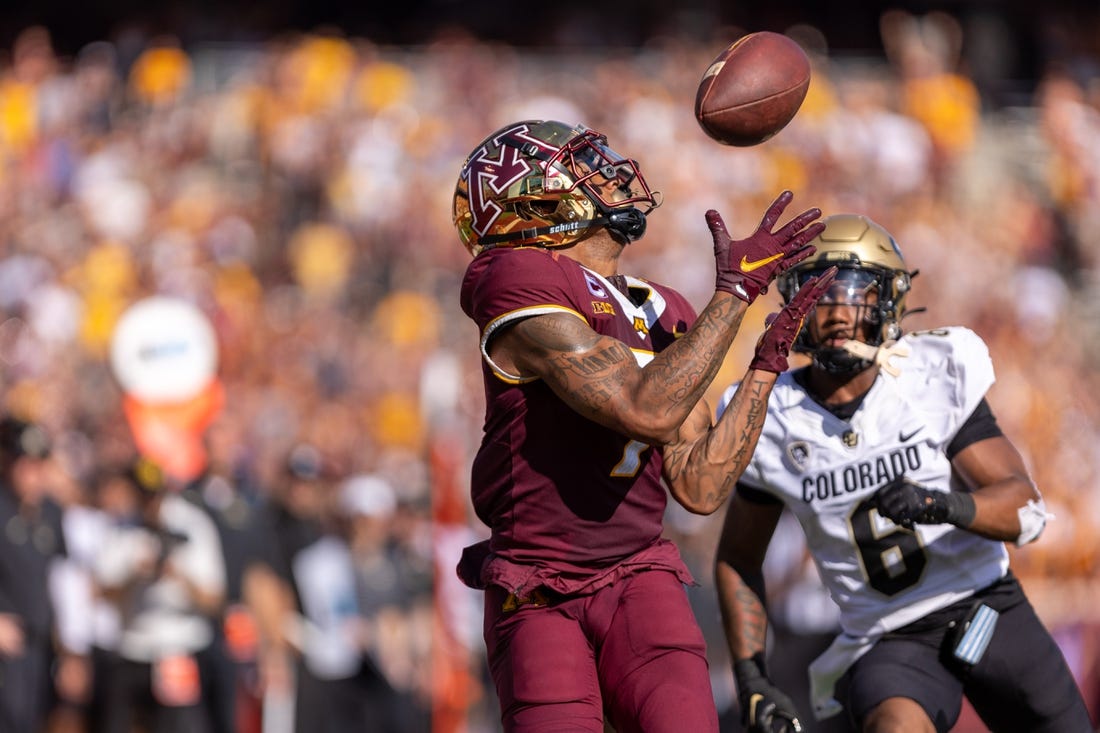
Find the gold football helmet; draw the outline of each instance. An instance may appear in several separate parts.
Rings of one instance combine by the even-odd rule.
[[[474,255],[496,246],[534,245],[551,248],[571,245],[600,227],[606,227],[622,243],[634,242],[644,234],[647,214],[659,205],[659,194],[651,192],[635,161],[624,158],[608,147],[606,137],[582,125],[571,126],[557,121],[530,120],[514,123],[495,132],[479,144],[464,163],[456,187],[453,202],[453,219],[464,245]]]
[[[908,270],[896,241],[887,230],[866,216],[850,214],[838,214],[824,218],[825,229],[809,243],[817,248],[815,254],[784,273],[777,280],[777,286],[785,302],[789,301],[807,279],[834,265],[840,269],[832,287],[818,303],[845,304],[863,308],[863,322],[871,326],[869,344],[875,346],[898,339],[902,333],[900,322],[906,312],[905,300],[916,272]],[[865,368],[869,363],[841,349],[819,348],[808,328],[803,328],[795,342],[794,350],[812,354],[818,365],[833,373],[847,373]],[[872,289],[878,297],[868,304],[866,296]]]

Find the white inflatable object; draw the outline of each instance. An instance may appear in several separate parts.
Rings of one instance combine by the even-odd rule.
[[[218,355],[216,335],[208,319],[195,305],[181,299],[164,296],[153,296],[137,302],[123,313],[112,336],[110,359],[114,374],[127,395],[146,403],[164,403],[185,401],[199,394],[216,375]]]

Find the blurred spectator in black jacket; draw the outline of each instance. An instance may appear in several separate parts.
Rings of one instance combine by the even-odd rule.
[[[50,580],[66,555],[61,508],[49,495],[50,438],[42,427],[8,416],[0,418],[0,730],[34,732],[41,729],[58,696],[53,683],[54,663],[62,663],[62,670],[74,661],[66,651],[56,646],[57,616],[50,592]]]

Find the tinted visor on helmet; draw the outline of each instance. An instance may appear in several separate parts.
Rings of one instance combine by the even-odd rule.
[[[564,178],[554,176],[555,166],[560,165],[568,171],[573,179],[572,185],[580,187],[606,210],[639,204],[644,204],[643,213],[647,213],[659,205],[659,195],[651,191],[635,161],[624,158],[608,147],[605,138],[592,131],[587,131],[567,143],[547,166],[547,188],[555,188],[555,179],[565,188]]]
[[[861,269],[841,268],[828,289],[817,302],[823,305],[866,305],[868,300],[868,293],[877,292],[879,284],[879,277],[873,272]],[[798,285],[799,289],[812,277],[821,274],[822,270],[807,270],[798,274]]]

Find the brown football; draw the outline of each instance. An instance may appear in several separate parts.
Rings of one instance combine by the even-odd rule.
[[[695,115],[701,127],[711,138],[725,145],[744,147],[760,144],[774,136],[792,120],[806,96],[811,74],[809,58],[797,42],[781,34],[763,31],[744,35],[721,52],[708,67],[699,84],[695,102]]]

